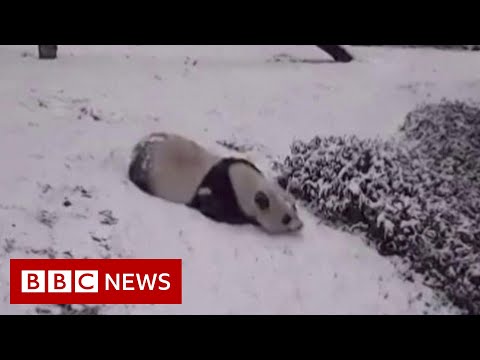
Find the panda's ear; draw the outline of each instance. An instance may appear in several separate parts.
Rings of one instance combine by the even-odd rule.
[[[268,197],[263,191],[259,191],[255,194],[255,198],[254,200],[256,205],[262,210],[267,210],[270,206],[270,202]]]

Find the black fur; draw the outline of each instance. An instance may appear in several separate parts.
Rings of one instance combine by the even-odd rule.
[[[152,192],[149,185],[147,175],[148,177],[148,172],[143,167],[145,160],[146,160],[147,152],[145,148],[141,148],[137,153],[135,157],[132,161],[129,167],[129,171],[128,173],[130,181],[137,185],[141,190],[149,194]]]
[[[247,224],[260,225],[255,219],[246,215],[241,209],[238,203],[229,175],[228,171],[231,165],[238,163],[242,163],[252,168],[260,174],[262,173],[258,168],[247,160],[235,158],[225,158],[210,169],[197,190],[203,188],[208,188],[212,193],[204,195],[196,193],[192,201],[186,205],[197,210],[201,213],[214,221],[231,224],[240,225]]]
[[[270,206],[270,201],[266,194],[264,192],[260,191],[255,195],[255,199],[254,200],[256,204],[262,211],[267,211]]]

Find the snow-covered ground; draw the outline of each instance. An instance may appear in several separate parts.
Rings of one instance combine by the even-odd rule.
[[[357,47],[351,48],[359,60],[349,64],[335,64],[315,46],[76,46],[60,45],[58,60],[38,61],[35,45],[8,46],[0,47],[0,106],[2,110],[0,129],[0,314],[52,312],[61,311],[55,307],[15,306],[9,304],[9,257],[88,257],[183,258],[183,305],[170,306],[104,306],[98,310],[103,314],[453,314],[455,310],[437,303],[431,291],[418,282],[403,282],[393,263],[366,246],[360,238],[327,227],[301,209],[306,226],[300,236],[271,237],[252,227],[234,227],[213,223],[189,209],[146,196],[126,180],[129,152],[138,140],[152,131],[171,131],[183,134],[218,152],[229,153],[218,141],[230,141],[247,146],[247,155],[267,172],[271,159],[282,159],[294,138],[308,140],[314,135],[388,136],[396,132],[404,117],[418,102],[438,100],[444,97],[460,99],[480,94],[480,54],[437,50]],[[289,56],[313,60],[309,62],[288,62]]]

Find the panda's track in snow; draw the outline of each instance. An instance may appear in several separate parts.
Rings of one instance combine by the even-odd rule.
[[[40,223],[50,228],[53,228],[55,224],[58,220],[58,216],[53,212],[50,212],[46,210],[40,210],[37,215],[36,218]]]
[[[21,57],[24,58],[36,58],[34,53],[30,51],[24,51],[21,53]]]
[[[90,191],[86,189],[82,186],[77,186],[72,190],[76,193],[80,193],[81,197],[88,198],[92,198],[92,191]]]
[[[92,108],[85,106],[81,106],[79,110],[79,113],[76,118],[80,120],[86,118],[90,119],[94,121],[101,121],[102,119],[102,114],[98,111]]]
[[[6,254],[8,254],[15,250],[15,246],[16,240],[13,238],[5,238],[3,243],[2,248]]]
[[[98,236],[93,233],[89,233],[92,240],[93,241],[98,245],[98,247],[106,251],[106,253],[102,255],[103,258],[107,258],[112,257],[110,253],[112,249],[110,243],[110,237],[104,237]]]
[[[249,145],[239,144],[234,141],[228,140],[221,140],[217,141],[217,144],[229,150],[235,151],[241,153],[246,153],[253,150],[254,148],[253,146]]]
[[[196,67],[198,63],[198,60],[190,58],[188,55],[184,61],[184,63],[185,69],[184,67],[183,75],[184,77],[190,74],[191,69]]]
[[[118,219],[114,217],[112,211],[110,210],[103,210],[99,212],[99,214],[102,218],[99,222],[103,225],[108,225],[110,226],[115,225],[118,223]]]
[[[35,308],[35,313],[39,315],[99,315],[102,308],[101,306],[79,305],[61,304],[63,305],[41,306]]]
[[[58,253],[56,250],[50,247],[46,247],[48,248],[36,249],[32,248],[28,248],[24,250],[26,254],[31,254],[45,258],[51,259],[55,259],[59,258]]]
[[[291,146],[291,154],[277,167],[279,184],[298,198],[322,221],[364,234],[366,239],[384,256],[398,256],[409,267],[406,276],[411,278],[414,273],[420,274],[426,284],[445,296],[456,306],[468,314],[480,314],[480,107],[474,104],[445,101],[435,104],[422,105],[408,114],[400,133],[400,138],[387,140],[332,136],[328,137],[315,137],[309,142],[296,141]]]

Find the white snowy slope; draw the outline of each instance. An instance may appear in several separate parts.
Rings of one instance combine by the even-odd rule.
[[[38,61],[35,45],[10,46],[2,45],[0,49],[0,106],[2,110],[0,128],[0,314],[55,312],[55,307],[15,306],[9,304],[9,257],[90,257],[183,258],[183,304],[176,306],[103,306],[98,312],[108,314],[396,314],[455,313],[453,309],[435,305],[430,291],[420,284],[403,281],[392,263],[365,245],[360,238],[328,228],[302,210],[306,226],[301,236],[269,237],[257,229],[216,224],[189,209],[146,196],[127,181],[126,170],[131,149],[140,138],[152,131],[171,131],[183,134],[216,151],[227,152],[217,141],[231,141],[247,147],[247,155],[268,172],[270,159],[282,159],[294,138],[309,139],[314,135],[354,133],[360,136],[384,136],[394,133],[406,114],[420,101],[474,96],[480,92],[480,58],[478,54],[419,49],[351,48],[359,60],[349,64],[336,64],[314,46],[59,46],[59,59],[52,61]],[[289,57],[315,60],[308,62],[288,62]]]

